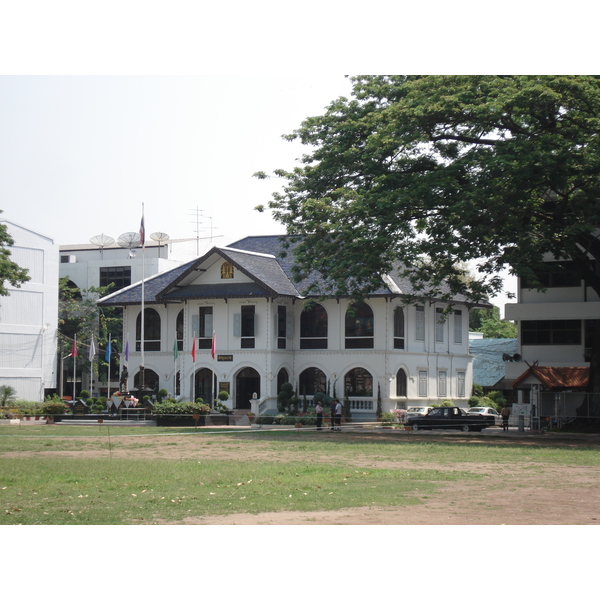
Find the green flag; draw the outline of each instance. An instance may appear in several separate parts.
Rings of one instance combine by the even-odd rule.
[[[178,357],[178,344],[176,339],[174,342],[173,351],[174,361],[176,361]]]

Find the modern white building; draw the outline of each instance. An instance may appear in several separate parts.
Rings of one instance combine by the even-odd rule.
[[[46,393],[55,392],[58,309],[58,279],[59,251],[53,240],[28,228],[4,219],[0,219],[15,243],[10,249],[12,261],[27,269],[31,279],[18,288],[7,285],[11,295],[0,298],[0,384],[14,388],[19,399],[43,401]]]
[[[595,292],[584,284],[573,269],[559,269],[552,257],[546,256],[538,276],[547,289],[544,293],[530,288],[526,280],[520,279],[516,303],[506,304],[505,309],[506,318],[517,322],[519,328],[518,349],[519,361],[506,362],[506,379],[512,381],[519,394],[519,403],[537,407],[537,415],[555,416],[558,412],[563,416],[572,416],[583,400],[589,372],[589,358],[596,328],[600,322],[600,300]]]
[[[182,239],[174,240],[167,239],[163,242],[146,239],[146,250],[139,249],[139,236],[134,240],[131,248],[123,246],[107,236],[96,236],[100,239],[113,240],[103,246],[92,244],[60,245],[60,278],[68,277],[72,285],[82,290],[92,287],[99,287],[114,283],[116,291],[150,276],[167,271],[205,253],[212,245],[211,240]],[[137,234],[124,234],[133,236]]]
[[[141,387],[140,366],[144,365],[144,385],[154,390],[162,388],[179,398],[212,400],[221,389],[230,392],[229,408],[248,409],[255,394],[262,409],[276,409],[276,397],[283,383],[290,381],[299,395],[311,398],[318,390],[350,401],[353,414],[373,415],[380,391],[383,411],[415,405],[425,406],[447,398],[465,406],[472,389],[472,357],[469,353],[468,307],[460,297],[453,300],[454,311],[446,320],[443,316],[447,303],[424,297],[417,305],[403,305],[402,296],[412,292],[409,282],[392,273],[382,280],[382,288],[360,305],[354,307],[348,298],[308,298],[303,293],[306,283],[293,283],[291,254],[281,257],[282,244],[279,236],[249,237],[223,248],[213,248],[199,258],[111,294],[99,301],[101,305],[124,307],[124,335],[130,346],[128,365],[130,390]],[[144,291],[144,333],[142,337],[142,286]]]

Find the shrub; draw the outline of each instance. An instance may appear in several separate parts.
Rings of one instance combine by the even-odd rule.
[[[163,402],[164,400],[169,394],[167,390],[163,388],[162,388],[158,390],[157,395],[158,402]]]
[[[382,422],[387,423],[391,423],[396,422],[396,415],[391,412],[383,412],[381,416],[381,418]]]
[[[229,393],[225,390],[221,390],[218,394],[218,396],[217,397],[220,402],[226,402],[229,398],[230,397]]]
[[[265,425],[269,425],[274,424],[274,422],[275,418],[271,415],[263,415],[257,417],[255,422],[257,423],[255,424]]]
[[[65,402],[61,401],[57,401],[51,400],[53,401],[47,401],[42,404],[43,414],[65,414],[66,410]]]

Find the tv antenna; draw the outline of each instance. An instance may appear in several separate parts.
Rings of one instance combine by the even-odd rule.
[[[100,249],[101,258],[103,258],[103,248],[115,242],[113,238],[102,233],[102,234],[94,236],[90,239],[90,243],[99,247]]]

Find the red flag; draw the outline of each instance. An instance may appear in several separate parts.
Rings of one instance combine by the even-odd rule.
[[[193,342],[192,351],[191,349],[192,359],[195,364],[196,360],[196,337],[194,334]]]
[[[213,330],[212,342],[211,347],[211,355],[213,360],[214,360],[216,352],[216,334]]]
[[[78,352],[77,347],[76,336],[73,341],[72,347],[71,354],[72,357],[76,357],[78,356]]]

